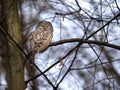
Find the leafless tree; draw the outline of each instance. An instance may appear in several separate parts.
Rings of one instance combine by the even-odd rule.
[[[8,84],[6,87],[9,87],[9,68],[8,69],[7,63],[6,54],[9,59],[8,49],[9,50],[7,37],[12,42],[14,47],[17,47],[22,54],[23,60],[25,80],[26,88],[29,90],[38,90],[42,89],[51,90],[92,90],[119,90],[120,88],[119,83],[120,85],[119,62],[120,58],[119,55],[120,45],[119,47],[120,25],[120,1],[118,0],[17,0],[17,3],[19,13],[19,17],[21,21],[23,40],[22,44],[23,48],[20,46],[18,42],[14,41],[14,39],[8,31],[4,32],[6,24],[4,19],[5,15],[2,14],[3,10],[1,6],[0,32],[1,36],[0,41],[1,64],[0,68],[5,68],[0,70],[0,74],[6,76],[5,80]],[[49,45],[47,50],[41,53],[35,54],[34,60],[30,55],[28,38],[29,38],[31,32],[34,32],[36,25],[42,21],[48,21],[52,23],[54,31],[53,36],[52,43]],[[1,83],[2,87],[3,80],[2,78]],[[9,8],[5,10],[9,12]],[[3,73],[6,72],[6,74]]]

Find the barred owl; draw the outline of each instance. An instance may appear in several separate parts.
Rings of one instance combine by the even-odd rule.
[[[30,35],[29,39],[30,43],[30,51],[33,55],[38,52],[40,52],[40,53],[46,50],[51,42],[52,41],[53,33],[53,27],[51,23],[47,21],[41,21],[36,27],[35,31],[33,31]]]

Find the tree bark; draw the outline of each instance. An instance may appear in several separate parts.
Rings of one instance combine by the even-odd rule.
[[[8,36],[8,55],[9,53],[8,61],[10,76],[10,83],[9,87],[10,86],[9,90],[25,90],[24,74],[24,67],[22,58],[22,54],[18,47],[15,44]],[[20,21],[18,11],[17,5],[17,1],[15,0],[2,0],[1,3],[3,15],[2,18],[3,16],[3,20],[5,20],[6,26],[7,26],[5,30],[6,30],[16,43],[21,47],[22,47],[22,33]]]

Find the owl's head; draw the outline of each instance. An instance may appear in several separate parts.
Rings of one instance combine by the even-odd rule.
[[[53,32],[53,27],[51,23],[47,21],[42,21],[37,25],[36,29],[40,27],[44,28],[44,30],[52,30]]]

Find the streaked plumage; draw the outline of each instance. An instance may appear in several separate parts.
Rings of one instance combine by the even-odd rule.
[[[47,21],[43,21],[39,23],[36,27],[35,31],[33,31],[30,35],[29,39],[30,43],[30,50],[32,53],[33,54],[38,53],[36,52],[40,52],[40,53],[46,50],[51,42],[52,41],[53,33],[53,28],[51,23]]]

